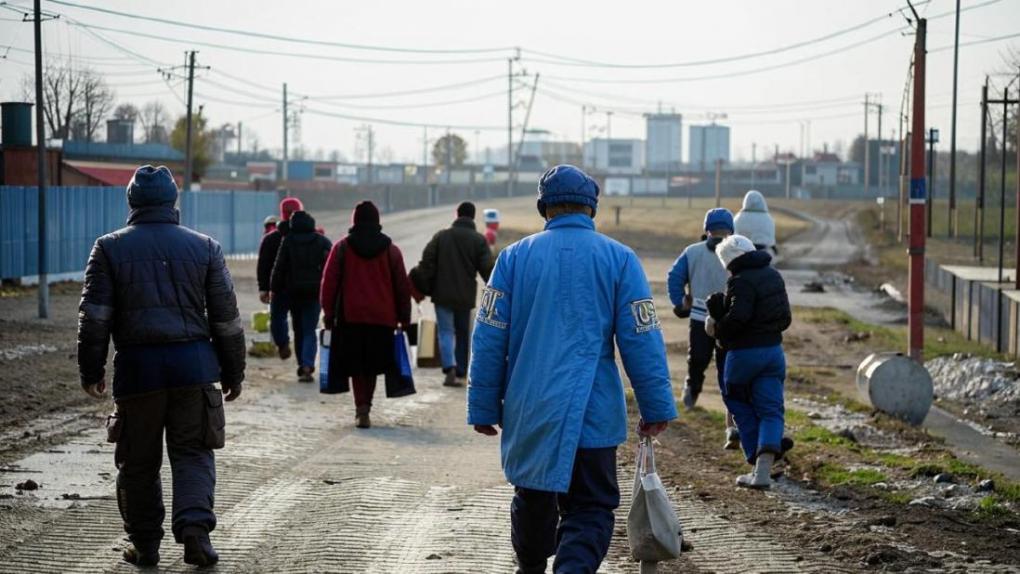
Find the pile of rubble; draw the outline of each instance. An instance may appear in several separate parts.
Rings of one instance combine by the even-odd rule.
[[[984,401],[992,401],[999,404],[1013,404],[1020,403],[1020,371],[1015,363],[998,361],[961,354],[956,354],[952,356],[940,357],[929,361],[924,364],[933,378],[935,394],[939,397],[968,402]]]

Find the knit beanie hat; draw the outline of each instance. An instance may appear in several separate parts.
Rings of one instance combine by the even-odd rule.
[[[465,201],[458,205],[456,213],[458,217],[466,217],[474,219],[476,214],[476,209],[475,205],[471,202]]]
[[[749,238],[739,235],[731,235],[722,241],[715,251],[724,267],[728,269],[730,264],[739,257],[747,253],[757,251],[754,245]]]
[[[304,209],[302,202],[297,197],[286,197],[279,203],[280,215],[280,219],[283,221],[288,221],[293,213],[297,211],[303,211]]]
[[[357,204],[353,213],[353,225],[364,224],[373,224],[378,225],[380,222],[380,215],[378,209],[371,201],[366,200]]]
[[[705,231],[710,232],[722,229],[725,229],[732,233],[734,232],[734,219],[732,214],[728,209],[722,208],[713,208],[706,213],[704,224]]]
[[[561,164],[550,169],[541,177],[538,187],[538,206],[540,213],[544,214],[545,206],[560,203],[571,203],[585,205],[591,208],[594,214],[597,207],[600,190],[597,182],[580,169],[574,166],[566,164]]]
[[[145,165],[137,169],[127,187],[127,198],[130,208],[138,208],[150,206],[174,206],[178,196],[178,188],[170,170],[164,166],[154,167],[150,165]]]

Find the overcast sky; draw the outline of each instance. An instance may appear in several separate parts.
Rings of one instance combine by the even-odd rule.
[[[583,103],[597,108],[586,120],[589,137],[605,134],[607,109],[613,109],[612,136],[644,138],[643,112],[662,107],[685,114],[685,124],[704,122],[710,113],[728,115],[735,158],[750,158],[752,144],[757,144],[759,159],[777,143],[782,150],[799,151],[803,120],[810,120],[811,147],[848,142],[863,130],[864,92],[877,93],[887,107],[882,130],[895,129],[914,36],[903,32],[902,0],[689,1],[532,1],[502,2],[433,0],[314,2],[306,0],[273,1],[115,0],[88,4],[155,18],[321,41],[418,50],[498,49],[471,53],[395,52],[292,43],[132,19],[44,1],[44,9],[64,16],[44,24],[44,49],[54,54],[74,54],[105,74],[122,102],[164,101],[173,115],[184,114],[182,80],[163,83],[152,62],[181,65],[189,42],[202,42],[270,52],[246,53],[196,44],[199,64],[213,68],[196,74],[195,99],[213,125],[243,120],[246,132],[256,133],[261,147],[275,149],[281,146],[280,85],[287,81],[298,109],[304,108],[299,140],[308,150],[337,150],[356,159],[357,128],[374,122],[325,116],[322,112],[437,126],[428,131],[432,139],[447,125],[466,138],[470,149],[506,146],[508,58],[516,45],[524,50],[517,68],[531,75],[516,81],[529,84],[541,75],[529,126],[549,130],[554,139],[581,139]],[[953,24],[954,0],[933,0],[917,8],[929,21],[928,124],[942,128],[944,150],[948,148],[952,78],[952,49]],[[960,48],[958,147],[976,148],[980,119],[977,105],[984,74],[1004,72],[1007,51],[1020,49],[1020,37]],[[0,11],[0,87],[0,99],[19,99],[21,78],[30,71],[32,29],[14,11]],[[960,43],[1020,33],[1020,0],[964,0]],[[421,161],[423,129],[374,123],[377,160]],[[760,57],[734,61],[696,64],[785,47],[874,21],[833,38]],[[425,93],[322,101],[321,96],[360,96],[464,83],[453,89]],[[521,84],[516,91],[515,125],[522,123],[529,89]],[[650,65],[693,62],[697,65],[667,68],[621,68],[590,65],[594,63]],[[185,41],[180,43],[108,30],[84,29],[74,23],[131,31]],[[407,63],[346,62],[323,58],[401,60]],[[679,79],[669,83],[632,83],[640,80]],[[14,0],[8,4],[29,6],[28,0]],[[831,51],[837,53],[798,63]],[[245,85],[227,76],[246,78]]]

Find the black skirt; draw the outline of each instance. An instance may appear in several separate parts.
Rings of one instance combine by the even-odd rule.
[[[394,348],[394,327],[364,324],[340,324],[331,334],[329,375],[331,380],[335,377],[366,376],[374,376],[394,371],[396,367]]]

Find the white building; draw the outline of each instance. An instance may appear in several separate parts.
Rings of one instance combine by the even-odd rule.
[[[584,166],[593,170],[616,175],[636,175],[642,172],[644,164],[644,141],[639,139],[615,139],[595,138],[585,143],[584,150]]]
[[[682,115],[676,114],[656,113],[658,114],[646,114],[646,166],[649,171],[655,171],[678,170],[683,159],[682,138]]]
[[[690,126],[690,142],[689,163],[694,167],[699,169],[712,167],[717,159],[727,163],[730,161],[730,127],[712,123],[708,125]]]

